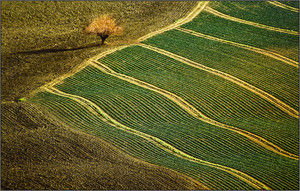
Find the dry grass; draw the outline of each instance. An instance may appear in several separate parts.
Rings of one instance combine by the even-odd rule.
[[[35,106],[22,103],[15,103],[14,101],[29,94],[30,92],[61,75],[65,74],[88,58],[115,46],[132,42],[146,34],[171,23],[182,17],[195,6],[197,2],[137,2],[81,1],[1,1],[1,101],[9,101],[8,105],[2,103],[1,128],[1,189],[8,189],[161,189],[199,189],[204,188],[180,174],[163,168],[147,164],[130,157],[117,149],[97,138],[65,127]],[[85,27],[92,22],[91,18],[96,18],[104,14],[112,14],[117,27],[121,22],[124,29],[123,35],[113,36],[107,40],[107,45],[100,47],[97,36],[84,34]]]
[[[1,96],[5,101],[14,100],[27,95],[31,91],[61,75],[66,73],[84,60],[111,47],[133,42],[140,37],[174,22],[178,19],[184,17],[198,2],[174,2],[144,1],[140,2],[118,1],[114,2],[110,1],[1,1],[1,65],[2,79],[1,83],[2,87]],[[121,24],[124,30],[123,34],[118,36],[116,35],[107,39],[107,45],[99,47],[99,38],[95,35],[86,35],[84,30],[93,19],[98,17],[104,14],[111,15],[115,20],[117,26]]]

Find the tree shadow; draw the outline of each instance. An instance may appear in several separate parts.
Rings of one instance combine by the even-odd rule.
[[[15,54],[38,54],[51,53],[62,52],[78,50],[84,49],[86,48],[99,47],[102,45],[99,43],[95,43],[87,45],[74,48],[57,49],[52,48],[48,49],[35,50],[29,51],[23,51],[12,53]]]

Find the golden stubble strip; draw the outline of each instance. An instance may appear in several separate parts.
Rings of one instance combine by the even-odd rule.
[[[285,29],[278,28],[261,24],[260,23],[256,23],[254,22],[241,19],[227,15],[213,9],[207,6],[206,6],[204,10],[212,14],[228,20],[234,21],[236,22],[245,24],[253,26],[264,29],[279,32],[294,35],[298,35],[300,34],[296,31]]]
[[[276,145],[269,141],[259,136],[242,129],[221,123],[210,118],[206,116],[182,98],[173,93],[155,86],[146,82],[142,81],[126,75],[118,73],[101,63],[94,61],[91,65],[97,68],[103,72],[107,74],[111,75],[128,82],[144,88],[158,93],[166,97],[175,103],[186,111],[193,116],[206,123],[211,124],[218,127],[232,131],[241,135],[269,150],[276,153],[289,158],[293,159],[298,160],[298,156],[288,152],[282,149]]]
[[[215,37],[201,33],[188,29],[179,27],[175,28],[175,29],[192,35],[203,38],[220,42],[242,48],[248,50],[265,55],[266,56],[270,57],[283,62],[292,66],[299,68],[299,64],[298,62],[281,55],[273,52],[262,49],[255,47],[227,40]]]
[[[277,1],[266,1],[269,3],[278,7],[292,11],[298,13],[299,11],[299,9],[285,4],[281,3]]]
[[[160,148],[178,157],[203,165],[215,168],[221,170],[230,174],[236,177],[250,185],[256,189],[263,190],[261,189],[267,190],[271,190],[271,188],[261,182],[246,174],[242,172],[232,168],[225,166],[213,163],[199,159],[185,153],[169,144],[158,138],[153,136],[136,130],[126,126],[120,123],[111,117],[95,104],[87,99],[79,96],[66,93],[52,87],[43,87],[44,90],[51,93],[61,96],[69,98],[81,104],[82,105],[94,114],[104,121],[117,128],[127,132],[138,136],[143,138],[143,139],[147,140]],[[103,70],[109,70],[107,69],[100,69]]]
[[[83,63],[76,67],[66,74],[59,77],[44,85],[30,93],[29,97],[34,96],[37,92],[41,91],[44,87],[50,86],[54,86],[56,84],[61,83],[64,79],[69,77],[80,71],[86,67],[92,60],[96,60],[108,54],[110,54],[118,50],[119,50],[123,49],[131,45],[125,45],[114,48],[112,48],[93,57],[83,62]],[[174,29],[176,27],[191,21],[193,19],[202,11],[209,2],[210,1],[200,1],[190,13],[186,16],[180,19],[175,23],[171,24],[166,27],[150,33],[142,37],[137,40],[139,42],[143,41],[157,34],[163,33],[163,32]]]
[[[298,118],[299,118],[299,112],[280,100],[266,92],[242,80],[231,75],[212,68],[205,66],[201,64],[175,54],[156,47],[140,43],[139,46],[146,48],[167,56],[174,59],[191,66],[213,74],[223,78],[236,84],[256,94],[262,98],[268,101],[286,113],[293,117]]]
[[[210,1],[200,1],[197,5],[187,16],[168,26],[159,30],[152,32],[138,39],[138,42],[141,42],[147,39],[152,37],[153,36],[164,32],[172,29],[179,26],[191,21],[192,20],[206,7],[209,2]]]

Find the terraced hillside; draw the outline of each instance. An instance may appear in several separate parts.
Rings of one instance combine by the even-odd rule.
[[[204,185],[205,189],[240,190],[258,189],[293,190],[299,189],[298,177],[299,173],[299,120],[298,29],[298,12],[294,11],[296,3],[264,2],[199,2],[190,14],[173,24],[141,38],[139,43],[118,47],[92,58],[81,66],[79,71],[64,76],[42,87],[24,101],[36,104],[44,108],[69,126],[101,138],[119,148],[127,154],[150,163],[166,167],[185,174]]]

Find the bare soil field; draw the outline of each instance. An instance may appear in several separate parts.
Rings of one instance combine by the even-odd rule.
[[[179,173],[160,167],[139,161],[98,138],[67,127],[36,106],[31,104],[18,102],[18,99],[27,95],[39,87],[66,73],[90,57],[106,50],[120,45],[133,43],[140,37],[172,23],[186,15],[195,6],[197,2],[98,2],[27,2],[7,1],[1,3],[1,128],[1,189],[181,189],[205,189],[201,184]],[[86,35],[83,30],[92,19],[102,14],[111,14],[124,29],[122,36],[108,38],[105,46],[100,46],[101,41],[95,36]]]

